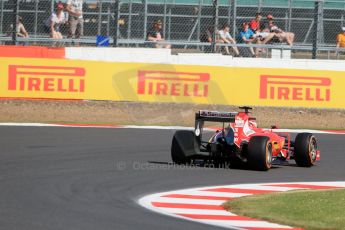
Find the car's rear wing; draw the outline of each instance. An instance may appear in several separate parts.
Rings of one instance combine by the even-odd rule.
[[[218,122],[234,122],[235,120],[235,118],[238,113],[236,112],[223,112],[213,111],[201,110],[196,113],[195,120],[205,121]]]
[[[214,122],[230,123],[235,122],[235,118],[238,113],[236,112],[225,112],[213,111],[201,110],[195,113],[195,136],[198,137],[199,141],[201,141],[204,123],[205,121]]]

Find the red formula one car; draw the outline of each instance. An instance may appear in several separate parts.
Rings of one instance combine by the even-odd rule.
[[[290,159],[294,159],[297,165],[301,167],[311,167],[320,157],[320,152],[317,148],[317,142],[315,136],[310,133],[298,133],[294,141],[292,141],[289,133],[280,133],[274,132],[274,129],[262,129],[257,127],[256,119],[250,116],[251,107],[239,107],[245,111],[239,112],[228,112],[208,111],[202,110],[196,113],[195,118],[195,131],[181,130],[176,131],[173,137],[171,149],[171,154],[173,162],[179,164],[187,164],[195,162],[211,162],[220,165],[228,162],[232,166],[246,166],[255,170],[269,170],[275,163],[280,164],[288,162]],[[205,140],[202,138],[208,134],[203,131],[205,122],[221,122],[223,126]]]

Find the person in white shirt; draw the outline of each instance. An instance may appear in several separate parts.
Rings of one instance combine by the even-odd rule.
[[[83,10],[82,12],[83,4],[83,0],[67,0],[66,5],[67,5],[66,10],[67,11],[69,15],[69,19],[68,19],[70,27],[69,29],[69,33],[68,37],[71,38],[78,38],[81,36],[83,36]]]
[[[64,7],[63,3],[59,2],[57,5],[57,8],[56,12],[53,12],[50,17],[46,20],[45,25],[47,31],[49,31],[50,35],[51,38],[56,39],[62,39],[62,35],[61,33],[60,26],[65,23],[66,19],[65,21]]]
[[[236,42],[229,33],[230,29],[229,25],[224,25],[221,30],[218,31],[219,40],[223,43],[230,44],[236,44]],[[233,49],[237,57],[238,55],[239,57],[239,51],[237,47],[235,46],[230,47]],[[228,55],[230,54],[228,46],[225,46],[225,50]]]

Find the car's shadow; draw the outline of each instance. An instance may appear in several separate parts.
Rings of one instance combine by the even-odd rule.
[[[217,164],[213,163],[197,164],[177,164],[172,162],[156,161],[148,161],[148,163],[152,164],[167,165],[172,167],[173,169],[174,167],[178,168],[182,166],[185,168],[185,167],[192,168],[199,168],[197,169],[203,168],[207,168],[211,169],[213,168],[227,170],[232,169],[236,170],[257,171],[257,170],[250,169],[247,165],[232,165],[229,163],[223,163]],[[282,165],[272,165],[271,169],[276,169],[282,167]]]

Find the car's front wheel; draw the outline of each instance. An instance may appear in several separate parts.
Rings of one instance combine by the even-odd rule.
[[[294,156],[296,164],[301,167],[311,167],[315,163],[317,156],[317,143],[316,139],[314,135],[310,133],[300,133],[296,136],[294,146]]]
[[[256,170],[265,171],[269,170],[272,166],[272,143],[270,143],[269,138],[265,136],[255,136],[250,139],[248,146],[248,164],[250,168]]]

